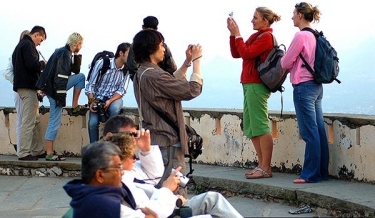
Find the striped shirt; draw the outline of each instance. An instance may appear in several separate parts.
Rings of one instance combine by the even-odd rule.
[[[182,150],[184,154],[189,154],[187,142],[187,136],[185,128],[184,116],[181,101],[188,101],[200,95],[202,91],[202,78],[194,72],[188,82],[186,78],[178,78],[163,70],[160,67],[149,62],[141,63],[133,83],[134,91],[137,103],[143,117],[142,127],[151,131],[151,144],[156,144],[162,147],[168,147],[180,141]],[[179,134],[165,121],[158,114],[155,110],[160,111],[174,123],[177,125],[180,131]]]
[[[103,64],[103,59],[98,60],[95,64],[94,68],[92,72],[93,73],[88,82],[85,89],[85,94],[93,93],[95,98],[95,99],[102,100],[109,99],[116,93],[122,96],[125,94],[129,84],[129,72],[124,75],[123,70],[124,65],[120,68],[116,68],[115,62],[115,58],[110,58],[110,68],[102,77],[96,85],[96,80],[100,73],[100,69],[102,68]]]

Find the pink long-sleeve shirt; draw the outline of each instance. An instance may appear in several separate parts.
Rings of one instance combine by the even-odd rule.
[[[303,61],[299,56],[300,52],[312,68],[314,68],[315,55],[316,45],[316,41],[315,37],[311,32],[307,31],[300,31],[295,34],[294,38],[291,43],[291,44],[286,53],[281,60],[281,64],[282,68],[290,70],[290,82],[293,84],[297,84],[308,81],[313,80],[312,74],[308,71],[306,67],[303,66]]]

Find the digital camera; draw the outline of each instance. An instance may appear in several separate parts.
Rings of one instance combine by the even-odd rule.
[[[92,107],[92,109],[98,113],[99,117],[99,121],[103,123],[107,121],[108,120],[108,116],[105,109],[105,103],[100,101],[100,102],[95,103]]]
[[[185,176],[180,172],[179,172],[175,174],[177,175],[176,176],[180,177],[180,181],[179,185],[181,188],[185,188],[188,182],[189,182],[189,178]],[[175,170],[176,169],[172,169],[172,174]]]

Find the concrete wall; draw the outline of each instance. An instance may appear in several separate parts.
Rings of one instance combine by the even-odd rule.
[[[335,177],[343,179],[352,179],[371,183],[375,183],[375,170],[371,167],[375,158],[375,116],[339,114],[325,114],[326,131],[329,139],[330,157],[330,174]],[[256,155],[251,141],[242,135],[242,110],[188,109],[185,111],[186,123],[194,127],[204,140],[204,150],[202,155],[198,157],[197,161],[202,163],[229,166],[248,167],[256,163]],[[274,171],[296,173],[300,172],[303,163],[305,143],[299,136],[297,121],[294,113],[285,113],[281,119],[279,112],[270,111],[270,125],[274,139],[274,147],[272,165]],[[68,115],[69,109],[64,109],[61,125],[55,144],[55,151],[71,156],[79,156],[81,147],[89,143],[87,125],[88,113],[76,117]],[[15,124],[16,114],[12,108],[0,109],[0,154],[16,154],[12,144],[16,144]],[[40,117],[41,143],[43,143],[43,137],[49,117],[49,112]],[[123,113],[138,121],[136,108],[123,109]]]

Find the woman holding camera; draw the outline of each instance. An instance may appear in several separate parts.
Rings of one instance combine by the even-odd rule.
[[[252,18],[253,29],[258,31],[252,35],[245,42],[240,33],[239,28],[235,20],[231,16],[227,20],[227,26],[230,32],[230,45],[231,53],[233,58],[243,58],[243,67],[241,75],[241,81],[243,88],[244,99],[243,118],[243,127],[244,135],[251,139],[256,151],[258,159],[258,166],[245,174],[246,179],[268,178],[272,177],[271,162],[273,147],[273,142],[269,126],[267,101],[270,96],[270,92],[261,81],[257,69],[257,61],[264,62],[273,47],[273,35],[266,32],[273,32],[270,27],[273,23],[280,20],[280,16],[269,9],[265,7],[257,7]]]

